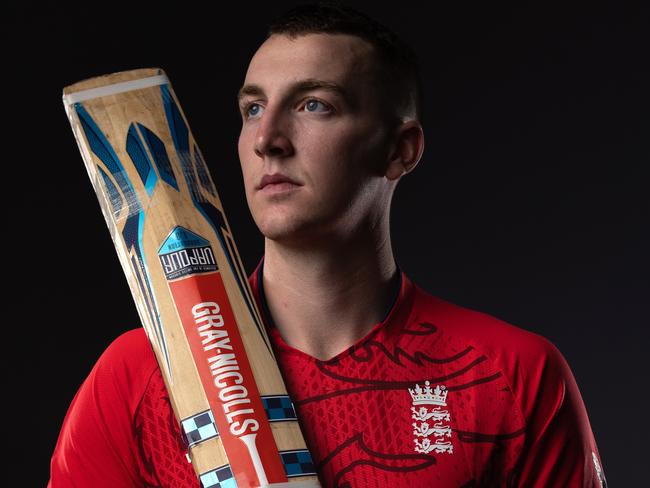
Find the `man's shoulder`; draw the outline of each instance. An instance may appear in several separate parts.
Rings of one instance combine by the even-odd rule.
[[[569,365],[562,354],[552,342],[541,335],[511,324],[492,315],[455,304],[432,295],[417,286],[413,319],[432,324],[438,333],[446,336],[444,340],[460,351],[471,349],[495,370],[496,374],[503,377],[527,420],[531,419],[534,412],[541,409],[549,414],[560,405],[568,389],[574,397],[578,397],[575,381]],[[544,392],[542,404],[540,405],[540,392]]]
[[[538,391],[547,390],[550,396],[554,390],[561,397],[565,383],[574,381],[569,365],[560,350],[546,337],[507,322],[490,314],[461,306],[435,296],[416,286],[416,296],[414,310],[416,320],[427,321],[458,347],[473,349],[494,366],[504,377],[512,391],[522,404],[524,411],[532,407]]]
[[[454,303],[433,295],[416,285],[416,297],[414,311],[418,319],[423,320],[427,319],[443,332],[460,339],[464,340],[474,347],[494,353],[514,353],[528,357],[539,357],[558,354],[557,349],[553,343],[544,336],[507,322],[493,315]]]
[[[122,333],[111,342],[100,357],[99,361],[107,365],[115,367],[139,368],[151,365],[151,361],[155,362],[155,357],[147,338],[145,331],[142,327],[131,329]]]
[[[134,480],[139,479],[145,472],[142,455],[142,439],[152,431],[143,428],[142,424],[150,419],[137,416],[144,399],[152,399],[150,386],[162,384],[156,360],[143,329],[139,328],[123,332],[108,345],[77,392],[66,414],[51,462],[51,486],[134,486]]]
[[[509,323],[494,316],[445,301],[419,289],[415,301],[418,320],[429,322],[442,337],[437,338],[442,343],[451,344],[463,351],[471,350],[473,361],[494,369],[494,374],[470,383],[472,385],[488,385],[487,379],[496,378],[499,383],[495,391],[480,396],[478,402],[489,401],[502,395],[512,395],[514,409],[504,410],[508,419],[519,410],[523,419],[525,442],[520,458],[518,484],[528,486],[535,482],[548,486],[595,486],[595,479],[602,479],[602,471],[586,410],[572,372],[563,355],[551,341],[540,335]],[[486,414],[492,411],[487,404],[482,404],[474,410]],[[458,391],[458,385],[451,383],[446,385],[450,391]]]
[[[139,327],[122,333],[111,342],[98,359],[93,372],[95,377],[104,378],[104,383],[109,382],[118,390],[133,397],[134,401],[141,395],[153,373],[158,370],[158,364],[143,327]]]

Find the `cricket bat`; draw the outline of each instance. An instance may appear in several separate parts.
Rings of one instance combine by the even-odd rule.
[[[319,487],[316,473],[278,367],[217,191],[170,81],[162,69],[154,68],[125,71],[87,79],[63,88],[63,102],[83,160],[103,212],[141,320],[163,376],[194,469],[202,487]]]

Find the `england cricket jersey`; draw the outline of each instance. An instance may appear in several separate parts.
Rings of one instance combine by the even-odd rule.
[[[545,339],[484,314],[459,307],[425,293],[402,273],[400,290],[387,317],[354,345],[329,360],[320,361],[288,345],[271,323],[270,332],[285,379],[318,471],[326,486],[343,487],[468,487],[472,486],[605,487],[604,475],[583,402],[570,369],[559,351]],[[260,265],[252,283],[267,320],[271,322],[264,298]]]
[[[321,482],[326,487],[606,487],[603,470],[584,406],[571,371],[559,351],[548,340],[481,313],[462,308],[426,293],[403,274],[387,317],[352,346],[324,362],[288,345],[273,325],[265,304],[260,265],[250,281],[265,316],[271,340]],[[51,464],[50,488],[87,487],[199,487],[198,481],[186,456],[186,449],[156,361],[141,327],[122,335],[105,351],[75,397],[66,416]]]

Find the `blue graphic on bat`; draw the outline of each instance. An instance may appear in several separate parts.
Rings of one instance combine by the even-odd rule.
[[[194,145],[194,156],[195,168],[202,186],[213,196],[216,196],[216,190],[209,177],[207,173],[205,164],[202,159],[199,151],[196,145]]]
[[[142,139],[137,132],[134,124],[131,124],[128,131],[126,145],[126,149],[144,185],[148,195],[151,196],[158,178],[156,173],[153,169],[149,158],[144,147]]]
[[[153,169],[153,166],[145,148],[145,142],[155,162],[162,179],[167,182],[170,186],[179,191],[178,183],[175,176],[166,150],[164,144],[161,139],[145,126],[139,123],[135,124],[131,123],[127,136],[126,149],[134,164],[149,196],[151,196],[159,177]]]
[[[120,212],[123,206],[123,200],[119,192],[110,178],[102,168],[98,167],[103,180],[109,194],[109,199],[114,216],[117,216]]]
[[[171,367],[165,338],[150,282],[147,266],[142,254],[142,231],[144,224],[144,214],[134,189],[115,151],[90,115],[81,103],[75,103],[74,107],[91,150],[104,164],[112,176],[123,196],[128,208],[126,219],[122,232],[127,251],[131,256],[131,263],[138,281],[138,285],[146,303],[146,307],[151,322],[154,326],[160,348],[164,355],[171,377]],[[110,177],[98,166],[100,173],[108,191],[114,218],[118,218],[125,209],[124,203]],[[126,142],[128,146],[130,140],[131,158],[135,154],[138,161],[133,161],[139,173],[142,177],[138,163],[144,170],[144,163],[150,165],[148,158],[144,155],[145,161],[137,152],[143,148],[136,140],[130,139],[131,130]],[[143,181],[147,181],[148,177],[144,176]]]
[[[157,166],[162,180],[166,182],[175,189],[179,191],[177,180],[175,175],[164,144],[162,140],[148,128],[139,123],[137,125],[141,132],[147,144]]]

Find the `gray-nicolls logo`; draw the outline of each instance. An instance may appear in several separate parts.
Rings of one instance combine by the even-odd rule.
[[[425,381],[424,388],[417,383],[413,389],[408,389],[412,399],[411,416],[414,421],[412,424],[414,437],[415,451],[419,453],[427,454],[431,452],[453,454],[452,431],[450,424],[450,414],[446,407],[448,391],[444,385],[436,385],[433,389],[429,381]]]

